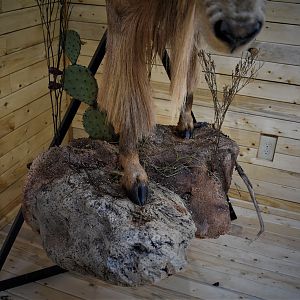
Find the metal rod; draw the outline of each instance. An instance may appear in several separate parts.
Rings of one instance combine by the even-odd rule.
[[[22,275],[0,281],[0,291],[2,291],[10,289],[29,283],[44,279],[53,276],[63,273],[68,271],[63,269],[58,266],[52,266],[43,269]]]
[[[3,244],[0,253],[0,271],[1,271],[4,264],[11,249],[20,230],[24,221],[24,218],[22,212],[22,210],[21,207],[17,215]]]

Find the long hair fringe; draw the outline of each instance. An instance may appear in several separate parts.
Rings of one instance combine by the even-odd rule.
[[[137,139],[149,134],[154,124],[154,118],[149,75],[152,65],[157,53],[161,53],[168,46],[171,50],[171,93],[175,107],[182,107],[186,94],[192,91],[197,81],[197,63],[195,46],[198,33],[196,29],[197,12],[195,0],[143,0],[139,1],[133,0],[107,0],[108,35],[105,64],[98,99],[100,107],[107,112],[108,118],[117,133],[130,134]]]

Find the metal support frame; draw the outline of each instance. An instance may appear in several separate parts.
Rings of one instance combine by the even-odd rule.
[[[0,281],[0,291],[6,290],[15,287],[28,283],[42,279],[62,273],[67,271],[57,266],[54,266],[46,268],[37,271],[18,276],[5,280]],[[2,246],[0,253],[0,272],[4,264],[14,243],[19,232],[24,222],[24,218],[21,207]],[[61,144],[76,114],[81,103],[78,99],[72,99],[62,121],[57,134],[53,139],[49,147],[58,146]],[[94,76],[95,75],[103,59],[105,54],[106,46],[107,32],[105,31],[93,56],[90,62],[88,67]]]

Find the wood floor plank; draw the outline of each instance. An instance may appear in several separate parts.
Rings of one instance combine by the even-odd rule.
[[[70,293],[74,293],[79,296],[89,300],[100,299],[162,299],[193,299],[188,295],[184,294],[180,292],[175,292],[172,290],[168,290],[153,286],[148,286],[133,288],[116,286],[106,283],[102,281],[86,277],[70,274],[63,274],[41,281],[56,289],[61,289]],[[194,299],[200,299],[198,297],[194,297]]]
[[[0,230],[3,230],[8,224],[12,222],[17,214],[19,210],[20,206],[21,205],[18,205],[15,207],[7,214],[2,218],[0,220]]]
[[[59,298],[57,299],[95,299],[95,293],[101,294],[102,299],[137,299],[130,297],[125,297],[121,294],[109,289],[95,289],[86,281],[82,281],[80,282],[70,274],[66,274],[48,278],[45,280],[40,281],[36,284],[29,284],[28,286],[32,285],[28,290],[34,289],[36,293],[44,297],[46,296],[46,292],[52,296],[47,298],[28,298],[29,299],[46,299],[53,300],[56,293]],[[22,256],[14,247],[4,267],[5,271],[1,272],[1,276],[0,279],[7,279],[17,275],[28,273],[53,264],[48,259],[48,263],[44,266],[43,260],[38,260],[33,255],[28,258],[28,255]],[[9,290],[16,295],[22,295],[18,291],[24,292],[23,291],[22,287]],[[47,291],[42,287],[47,287]],[[62,295],[58,296],[60,292]]]
[[[150,299],[148,300],[157,299],[172,299],[177,300],[190,299],[188,300],[202,299],[198,297],[192,297],[181,292],[176,292],[172,290],[163,288],[162,287],[158,287],[154,285],[147,285],[140,287],[125,287],[112,285],[103,281],[97,279],[92,277],[79,275],[80,274],[72,274],[73,277],[82,280],[89,282],[89,285],[93,287],[94,286],[109,288],[129,296],[139,299]]]
[[[281,273],[281,274],[289,276],[293,276],[300,279],[300,265],[295,265],[292,263],[271,258],[261,255],[255,253],[247,252],[243,250],[237,249],[229,248],[222,245],[216,246],[210,243],[205,240],[197,240],[196,238],[190,248],[196,252],[200,249],[201,251],[205,251],[218,257],[224,258],[224,260],[233,260],[246,265],[252,265],[262,270],[264,270]],[[199,255],[199,259],[201,258]]]
[[[5,300],[24,300],[24,299],[26,300],[26,298],[21,297],[10,293],[5,291],[4,292],[0,292],[0,299]]]
[[[292,228],[298,229],[300,232],[300,222],[286,217],[276,216],[271,214],[267,214],[263,212],[262,211],[262,216],[266,222],[271,223],[278,225],[285,226]],[[242,216],[257,217],[256,211],[254,209],[250,209],[239,207],[237,207],[237,212]]]
[[[260,282],[247,279],[239,274],[234,274],[226,272],[222,272],[217,268],[214,269],[205,267],[199,268],[199,265],[193,264],[188,264],[188,270],[180,276],[185,278],[210,284],[211,285],[216,282],[218,282],[220,287],[233,292],[246,294],[253,295],[255,290],[255,296],[262,299],[297,299],[297,295],[299,295],[299,291],[295,288],[293,291],[290,289],[282,289],[282,287],[268,286],[263,279]]]
[[[37,265],[36,262],[37,261],[29,260],[29,257],[24,256],[26,257],[21,256],[21,253],[16,253],[15,250],[12,250],[4,265],[3,270],[7,272],[8,273],[3,273],[1,270],[1,278],[3,279],[7,279],[17,275],[20,275],[36,271],[42,268],[52,266],[53,264],[49,259],[47,264],[45,262],[41,260]]]
[[[207,240],[207,242],[217,245],[221,245],[230,248],[243,250],[247,252],[257,253],[258,254],[269,257],[273,259],[277,259],[289,262],[300,266],[300,254],[298,251],[289,249],[283,248],[277,245],[269,245],[265,243],[261,240],[257,240],[252,242],[243,238],[231,236],[232,235],[225,235],[215,239]]]
[[[199,282],[186,278],[179,276],[174,276],[164,280],[160,282],[157,286],[168,288],[174,290],[172,291],[184,292],[184,293],[194,297],[199,297],[203,299],[224,299],[222,300],[228,299],[232,300],[233,299],[258,299],[260,298],[242,293],[236,292],[225,289],[221,287],[216,287],[211,284],[207,284]]]
[[[299,239],[300,234],[299,229],[297,229],[293,228],[288,225],[280,225],[273,223],[268,222],[265,218],[263,218],[265,226],[265,233],[267,234],[272,233],[283,236],[294,238],[295,240]],[[254,216],[246,216],[238,214],[238,219],[232,222],[232,224],[237,225],[239,225],[243,227],[250,227],[256,229],[257,233],[259,230],[259,224],[257,216],[253,215]]]
[[[295,250],[299,251],[300,247],[300,239],[298,239],[294,237],[285,236],[278,234],[270,232],[265,232],[259,237],[259,241],[263,239],[264,243],[271,245],[278,245],[278,244],[283,248]],[[257,236],[257,234],[259,230],[258,226],[252,227],[247,226],[239,224],[236,222],[235,224],[231,224],[230,235],[236,236],[248,239],[249,240],[255,240]]]
[[[270,214],[264,214],[265,221],[271,231],[263,234],[261,238],[251,243],[248,239],[254,237],[258,228],[254,221],[256,216],[254,211],[246,207],[236,207],[240,220],[232,226],[231,234],[215,240],[204,240],[194,239],[187,253],[189,263],[185,271],[162,281],[155,285],[132,288],[115,286],[97,279],[76,274],[66,273],[8,291],[9,295],[13,299],[19,300],[24,299],[36,300],[45,299],[101,299],[214,299],[288,299],[295,300],[300,298],[300,240],[297,236],[300,227],[298,219],[290,219],[286,215],[278,216]],[[25,223],[4,267],[5,272],[1,274],[1,279],[28,272],[47,266],[53,265],[42,248],[39,237]],[[7,236],[9,225],[0,232],[0,243]],[[220,286],[213,286],[217,281]],[[284,235],[285,231],[290,235]]]
[[[38,283],[58,291],[84,299],[123,299],[160,299],[163,294],[166,299],[194,299],[194,298],[179,292],[175,292],[171,290],[164,289],[157,287],[150,286],[135,288],[119,287],[103,282],[99,280],[72,274],[71,272],[48,278],[44,280],[38,281]],[[14,248],[4,268],[6,270],[0,279],[6,279],[15,275],[19,275],[39,269],[43,265],[35,265],[36,261],[29,261],[29,257],[20,258],[20,253],[16,253]]]
[[[79,279],[74,277],[70,274],[60,274],[60,275],[42,280],[41,282],[52,288],[54,288],[57,290],[62,290],[73,295],[75,295],[83,299],[89,300],[100,299],[108,299],[125,300],[138,299],[138,298],[125,295],[121,293],[110,288],[98,285],[91,285],[88,281]]]
[[[293,220],[300,221],[300,213],[296,211],[294,211],[273,207],[268,205],[260,204],[259,205],[260,209],[262,212],[276,216],[285,217]],[[235,198],[230,197],[230,200],[234,207],[237,206],[237,207],[241,207],[249,209],[254,210],[254,208],[253,203]],[[262,169],[258,170],[261,171],[261,170]]]
[[[35,247],[37,247],[43,249],[41,239],[38,233],[34,232],[25,222],[22,227],[18,236],[18,241],[31,244]],[[0,237],[1,239],[1,234],[8,234],[9,230],[10,230],[10,226],[5,226],[0,233]]]
[[[217,271],[221,273],[225,273],[229,276],[238,276],[247,280],[262,283],[270,288],[277,288],[286,289],[293,293],[299,292],[299,279],[291,276],[288,276],[275,272],[258,269],[257,267],[251,265],[247,265],[237,262],[233,260],[225,260],[222,258],[211,255],[204,251],[197,251],[197,253],[190,250],[188,252],[188,256],[190,260],[190,263],[187,267],[187,269],[197,270],[208,269]]]
[[[18,297],[24,298],[30,300],[52,300],[56,299],[71,300],[78,300],[83,298],[72,296],[62,292],[37,283],[32,283],[17,287],[9,290],[9,292]],[[0,274],[1,277],[3,273],[5,277],[12,275],[14,275],[5,271],[1,271],[1,276]]]
[[[268,214],[262,213],[262,217],[264,221],[265,225],[265,231],[282,235],[296,238],[296,239],[300,237],[300,221],[294,220],[279,216],[275,216]],[[248,227],[259,228],[259,224],[256,212],[253,210],[240,207],[235,207],[235,211],[238,216],[238,219],[231,223],[235,224]]]

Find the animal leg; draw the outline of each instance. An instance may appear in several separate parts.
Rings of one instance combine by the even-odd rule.
[[[177,125],[177,130],[182,137],[187,139],[192,138],[193,134],[194,127],[194,123],[192,115],[193,95],[194,94],[191,94],[187,95],[185,104],[181,112],[178,124]]]
[[[193,91],[196,89],[198,80],[199,72],[199,68],[197,44],[199,36],[198,37],[198,32],[195,32],[194,45],[189,58],[189,66],[187,74],[186,83],[187,90],[186,95],[185,102],[182,108],[178,124],[177,125],[177,130],[182,137],[189,139],[193,137],[194,124],[194,120],[192,115],[193,97]]]
[[[121,131],[120,138],[119,146],[120,156],[120,163],[124,171],[124,174],[121,181],[122,185],[126,191],[128,196],[132,202],[138,205],[143,205],[146,203],[148,195],[148,178],[146,173],[144,169],[140,164],[137,146],[137,140],[131,135]]]

